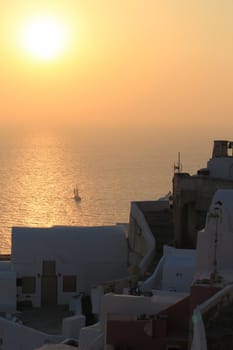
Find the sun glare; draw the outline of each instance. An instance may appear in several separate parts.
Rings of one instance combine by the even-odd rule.
[[[20,40],[22,48],[28,53],[32,56],[37,59],[44,60],[48,60],[56,58],[64,52],[68,40],[68,36],[67,29],[64,23],[55,17],[47,15],[41,15],[32,18],[24,23],[21,30],[20,35]]]

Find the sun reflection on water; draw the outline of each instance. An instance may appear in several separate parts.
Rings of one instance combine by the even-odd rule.
[[[156,139],[137,134],[129,138],[128,133],[106,132],[91,132],[89,128],[85,134],[76,129],[73,134],[61,132],[45,132],[39,131],[0,137],[0,187],[2,191],[0,198],[0,253],[10,252],[11,246],[11,226],[32,226],[71,225],[89,226],[102,225],[111,225],[117,222],[128,222],[129,216],[130,202],[136,200],[149,200],[158,198],[171,190],[171,183],[173,172],[173,165],[177,155],[176,151],[168,145],[166,149],[163,139]],[[201,148],[200,157],[194,157],[197,152],[194,147],[182,161],[189,166],[184,169],[188,171],[191,164],[194,170],[204,166],[209,153],[209,143],[205,154]],[[82,200],[78,203],[74,200],[73,191],[75,185],[78,185]],[[163,151],[156,153],[156,149]]]
[[[69,170],[69,160],[61,144],[61,141],[58,136],[45,133],[44,135],[32,133],[21,139],[15,150],[10,171],[6,171],[6,176],[4,180],[5,195],[4,208],[1,215],[10,223],[12,222],[16,225],[39,226],[45,226],[69,224],[74,223],[73,217],[77,216],[76,207],[72,195],[73,185],[75,180]],[[2,238],[1,249],[6,250],[10,250],[10,240],[9,227],[2,232]],[[8,237],[6,240],[6,232],[8,231]],[[78,167],[76,163],[76,171]]]

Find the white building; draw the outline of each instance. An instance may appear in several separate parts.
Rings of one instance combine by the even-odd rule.
[[[127,275],[127,263],[128,255],[126,238],[123,229],[119,224],[115,226],[95,227],[62,227],[38,228],[14,227],[12,230],[12,267],[17,275],[17,292],[19,301],[29,301],[33,306],[64,304],[68,304],[71,298],[81,292],[89,292],[91,286],[107,281],[124,277]]]

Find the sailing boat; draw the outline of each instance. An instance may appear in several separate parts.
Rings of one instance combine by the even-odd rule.
[[[80,195],[79,194],[79,190],[77,186],[75,186],[73,190],[74,195],[74,199],[77,201],[80,201],[81,199]]]

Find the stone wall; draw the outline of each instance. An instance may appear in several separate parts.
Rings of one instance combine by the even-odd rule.
[[[183,248],[196,248],[197,232],[205,226],[206,215],[208,210],[214,193],[219,189],[233,189],[233,181],[208,177],[207,175],[199,175],[191,176],[186,173],[178,173],[174,174],[173,183],[173,212],[174,234],[178,247]]]

